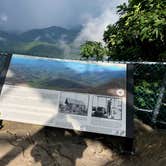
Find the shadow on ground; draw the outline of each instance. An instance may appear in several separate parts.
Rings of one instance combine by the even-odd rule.
[[[62,129],[47,127],[42,128],[41,126],[22,124],[21,123],[9,122],[5,121],[4,127],[0,132],[0,142],[1,146],[0,155],[0,166],[4,166],[9,165],[13,166],[16,165],[21,166],[24,161],[25,165],[31,165],[52,166],[63,166],[86,165],[102,165],[108,163],[112,156],[112,152],[109,147],[111,144],[109,145],[104,142],[105,138],[104,136],[97,134],[78,132],[71,130]]]
[[[150,166],[148,165],[157,166],[165,166],[166,160],[166,132],[154,130],[150,127],[144,124],[140,120],[135,120],[135,124],[136,128],[135,132],[136,136],[135,143],[136,150],[136,154],[132,156],[128,155],[121,155],[120,152],[121,148],[116,137],[110,137],[103,135],[89,133],[77,132],[70,130],[47,127],[42,128],[41,126],[23,124],[19,123],[5,121],[4,128],[0,130],[0,166],[7,166],[5,165],[13,166],[17,165],[18,166],[83,166],[134,166],[143,166],[141,165]]]

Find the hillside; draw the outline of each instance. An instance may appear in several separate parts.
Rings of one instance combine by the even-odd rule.
[[[52,27],[41,29],[36,29],[28,31],[29,32],[22,33],[20,37],[22,41],[26,42],[39,41],[49,43],[55,43],[59,41],[60,40],[64,40],[69,43],[73,41],[77,35],[78,34],[74,31],[70,30],[68,30],[64,28],[54,26]]]
[[[9,52],[21,54],[28,54],[38,56],[54,57],[55,58],[79,59],[80,57],[78,56],[79,52],[79,48],[75,47],[76,46],[72,43],[78,35],[81,30],[81,27],[77,28],[69,29],[67,29],[60,27],[53,26],[51,27],[40,29],[35,29],[22,33],[13,33],[2,31],[0,31],[0,51],[5,52]]]

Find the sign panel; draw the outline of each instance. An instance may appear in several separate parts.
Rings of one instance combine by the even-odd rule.
[[[127,136],[127,124],[126,120],[127,116],[127,95],[128,97],[127,88],[127,74],[128,68],[126,64],[120,64],[100,62],[87,62],[81,61],[63,60],[43,58],[19,55],[13,55],[8,70],[5,83],[2,90],[0,98],[0,107],[1,119],[21,122],[38,124],[42,125],[72,129],[83,131],[93,132],[121,136]]]

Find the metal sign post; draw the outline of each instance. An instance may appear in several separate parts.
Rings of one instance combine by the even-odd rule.
[[[9,64],[12,56],[13,55],[9,54],[0,53],[0,93],[1,95],[2,88],[5,81],[6,74],[8,70]],[[0,130],[3,126],[3,120],[0,120]]]

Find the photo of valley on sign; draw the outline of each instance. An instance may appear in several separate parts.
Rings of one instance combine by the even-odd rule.
[[[80,61],[69,61],[52,59],[27,56],[17,55],[13,55],[10,65],[5,84],[17,86],[26,86],[34,88],[55,90],[62,91],[67,91],[84,93],[97,94],[110,95],[115,96],[119,96],[119,90],[122,90],[121,97],[126,95],[126,65],[121,64],[105,63],[88,63]]]

